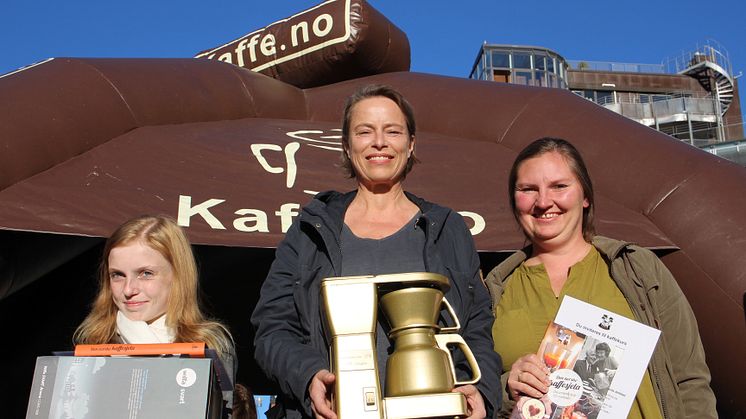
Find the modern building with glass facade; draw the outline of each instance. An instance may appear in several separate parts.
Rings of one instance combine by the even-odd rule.
[[[533,86],[567,89],[610,110],[679,139],[700,147],[743,139],[743,124],[736,80],[734,79],[727,51],[714,40],[679,56],[666,60],[661,64],[637,64],[567,60],[558,53],[544,47],[489,44],[482,45],[471,71],[470,78]]]
[[[470,74],[471,79],[487,80],[540,87],[568,88],[566,77],[569,66],[566,60],[559,54],[549,49],[541,47],[508,45],[496,45],[484,44]]]

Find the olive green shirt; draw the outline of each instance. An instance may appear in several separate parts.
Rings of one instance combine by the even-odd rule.
[[[550,322],[554,320],[562,299],[566,295],[588,302],[609,311],[634,319],[633,314],[626,300],[611,278],[608,266],[594,246],[582,260],[571,267],[568,274],[568,278],[557,297],[552,290],[548,275],[543,264],[528,266],[523,262],[508,279],[500,302],[495,308],[496,319],[492,331],[495,343],[495,349],[502,357],[504,370],[508,370],[517,359],[527,354],[536,352]],[[630,412],[628,418],[662,418],[649,375],[646,371]]]

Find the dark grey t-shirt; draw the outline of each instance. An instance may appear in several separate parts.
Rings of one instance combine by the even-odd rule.
[[[390,274],[394,273],[421,272],[425,270],[423,254],[426,240],[425,233],[415,224],[422,213],[419,212],[399,230],[390,236],[380,239],[368,239],[355,236],[348,226],[344,224],[341,235],[342,276]],[[387,334],[389,327],[379,309],[378,317],[376,349],[379,369],[379,378],[382,390],[385,382],[386,361],[393,348]]]

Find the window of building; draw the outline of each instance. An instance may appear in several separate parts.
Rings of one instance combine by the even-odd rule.
[[[531,53],[519,53],[515,52],[517,53],[513,53],[513,68],[528,69],[532,68],[531,65]]]
[[[596,91],[596,103],[603,105],[606,104],[614,103],[613,91]]]
[[[554,74],[550,72],[549,74],[548,72],[548,85],[549,87],[558,88],[560,87],[558,82],[557,80],[557,76]]]
[[[546,72],[541,70],[537,70],[535,73],[535,85],[538,86],[543,87],[547,87],[549,86],[547,82],[546,76]]]
[[[619,91],[617,94],[616,102],[621,103],[638,103],[639,99],[637,93],[631,92],[624,92]]]
[[[534,55],[534,67],[539,70],[546,70],[546,61],[547,57],[539,54]]]
[[[550,52],[539,49],[504,46],[484,46],[480,58],[473,68],[473,74],[469,77],[484,80],[491,80],[533,86],[560,88],[567,88],[565,67],[566,63],[561,57],[554,55]]]
[[[492,64],[493,67],[506,68],[510,68],[510,63],[509,54],[506,52],[492,50],[491,52]]]
[[[592,90],[573,90],[572,92],[579,96],[591,101],[596,102],[596,91]]]
[[[523,85],[532,85],[532,71],[518,71],[514,71],[513,76],[513,83]]]
[[[483,67],[483,59],[480,59],[473,71],[469,78],[482,79]]]
[[[493,81],[508,83],[509,81],[510,74],[510,70],[493,70]]]

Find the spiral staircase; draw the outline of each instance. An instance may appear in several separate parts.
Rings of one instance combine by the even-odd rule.
[[[730,69],[730,61],[726,50],[714,41],[709,41],[708,44],[698,48],[693,52],[689,53],[687,58],[677,63],[677,73],[687,75],[697,79],[700,84],[712,95],[719,107],[719,113],[721,117],[727,112],[733,100],[734,90],[734,83]]]

